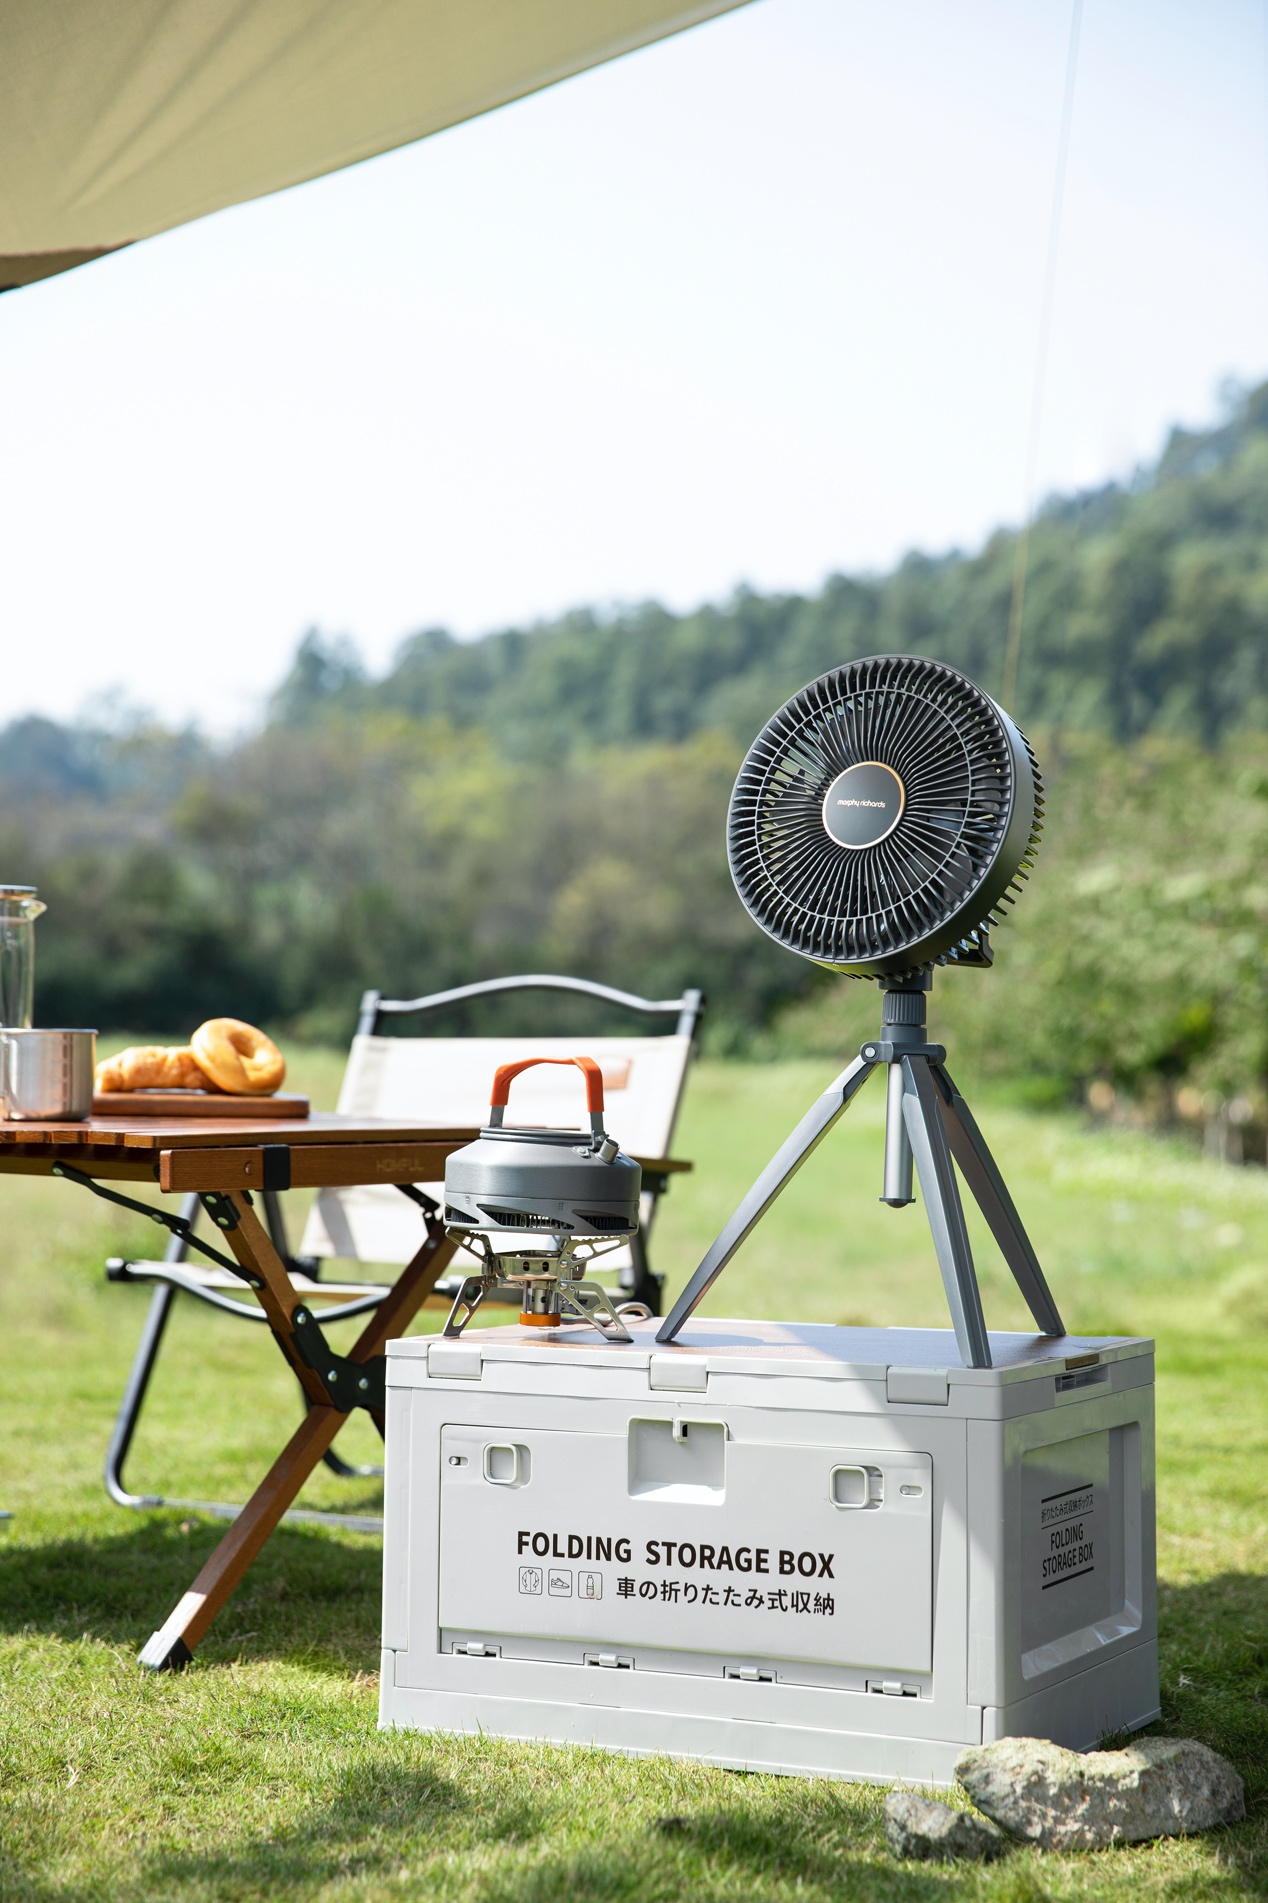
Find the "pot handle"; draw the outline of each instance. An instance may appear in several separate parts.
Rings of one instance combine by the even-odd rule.
[[[489,1128],[502,1127],[504,1109],[508,1103],[510,1084],[517,1075],[531,1067],[544,1063],[575,1066],[583,1072],[586,1084],[586,1100],[593,1132],[601,1135],[604,1104],[601,1066],[592,1058],[584,1056],[528,1058],[500,1066],[496,1069],[492,1088]]]

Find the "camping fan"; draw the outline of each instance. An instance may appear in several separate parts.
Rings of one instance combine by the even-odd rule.
[[[1041,778],[1027,743],[1008,716],[967,678],[947,666],[914,656],[882,656],[837,669],[804,688],[774,716],[749,750],[732,795],[728,831],[729,860],[739,896],[756,922],[778,943],[832,969],[858,976],[896,975],[931,962],[983,962],[985,928],[1033,860],[1042,814]]]
[[[1009,1194],[968,1108],[944,1068],[945,1049],[927,1042],[926,1001],[934,964],[990,965],[989,927],[1012,901],[1033,861],[1042,821],[1042,784],[1031,749],[1008,715],[966,676],[928,658],[877,656],[834,670],[801,690],[769,721],[748,752],[733,790],[728,826],[728,854],[737,891],[750,915],[776,942],[840,973],[877,978],[882,992],[882,1029],[803,1118],[717,1238],[656,1337],[671,1342],[749,1233],[878,1065],[886,1065],[888,1085],[883,1201],[895,1208],[911,1203],[914,1166],[924,1197],[961,1356],[966,1366],[991,1366],[990,1349],[953,1162],[978,1203],[1042,1333],[1061,1336],[1064,1326]]]

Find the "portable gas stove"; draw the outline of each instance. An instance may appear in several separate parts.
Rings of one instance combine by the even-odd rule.
[[[443,1332],[447,1338],[459,1337],[486,1296],[500,1286],[522,1290],[520,1322],[525,1326],[551,1330],[569,1322],[591,1323],[609,1339],[628,1344],[633,1340],[602,1285],[583,1279],[591,1262],[626,1243],[638,1230],[641,1169],[605,1130],[602,1069],[591,1057],[532,1058],[499,1067],[495,1074],[488,1122],[477,1141],[448,1158],[445,1175],[445,1220],[447,1233],[484,1261],[482,1273],[467,1278],[456,1296]],[[510,1085],[517,1075],[539,1063],[574,1064],[585,1076],[590,1139],[573,1129],[525,1129],[504,1124]],[[516,1242],[511,1248],[493,1246],[510,1235]]]

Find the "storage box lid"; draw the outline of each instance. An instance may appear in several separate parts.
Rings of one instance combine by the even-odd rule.
[[[633,1344],[606,1342],[592,1327],[568,1326],[543,1339],[517,1326],[474,1329],[452,1342],[430,1335],[389,1342],[389,1360],[425,1359],[433,1377],[477,1378],[485,1361],[646,1369],[652,1387],[704,1389],[709,1373],[740,1372],[777,1376],[885,1381],[889,1371],[944,1370],[950,1385],[999,1385],[1153,1353],[1153,1341],[1136,1337],[1048,1337],[1027,1333],[993,1332],[989,1336],[993,1365],[988,1370],[963,1367],[952,1330],[848,1327],[822,1323],[695,1319],[673,1345],[656,1344],[657,1320],[630,1323]]]

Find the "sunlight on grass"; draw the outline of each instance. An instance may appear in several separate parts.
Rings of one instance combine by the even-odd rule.
[[[6,1379],[0,1422],[0,1503],[17,1513],[0,1535],[0,1898],[21,1900],[453,1897],[491,1903],[698,1898],[706,1903],[833,1899],[1225,1898],[1268,1894],[1268,1837],[1259,1818],[1268,1786],[1268,1543],[1263,1516],[1268,1352],[1268,1175],[1219,1167],[1180,1147],[986,1101],[978,1107],[1072,1330],[1155,1333],[1159,1344],[1159,1463],[1165,1730],[1201,1737],[1231,1755],[1247,1779],[1253,1817],[1233,1833],[1079,1858],[1018,1851],[987,1872],[894,1865],[882,1846],[878,1791],[549,1748],[376,1733],[379,1542],[303,1525],[277,1534],[184,1677],[145,1677],[133,1657],[220,1535],[217,1523],[179,1510],[128,1514],[108,1505],[99,1478],[106,1437],[148,1296],[103,1282],[106,1254],[153,1251],[154,1231],[62,1183],[6,1178],[0,1296]],[[883,1093],[873,1084],[811,1161],[714,1290],[712,1313],[946,1326],[940,1284],[921,1207],[893,1213],[879,1204]],[[299,1415],[298,1393],[267,1336],[182,1305],[130,1464],[135,1486],[204,1498],[243,1499]],[[677,1289],[750,1180],[834,1070],[829,1062],[701,1066],[692,1078],[676,1148],[698,1165],[666,1198],[653,1256]],[[1025,1314],[980,1224],[973,1230],[991,1324],[1024,1327]],[[303,1502],[373,1512],[382,1496],[373,1481],[342,1481],[320,1469]],[[289,1081],[329,1106],[342,1064],[331,1053],[298,1053]],[[338,1444],[350,1458],[374,1459],[373,1430],[355,1421]]]

